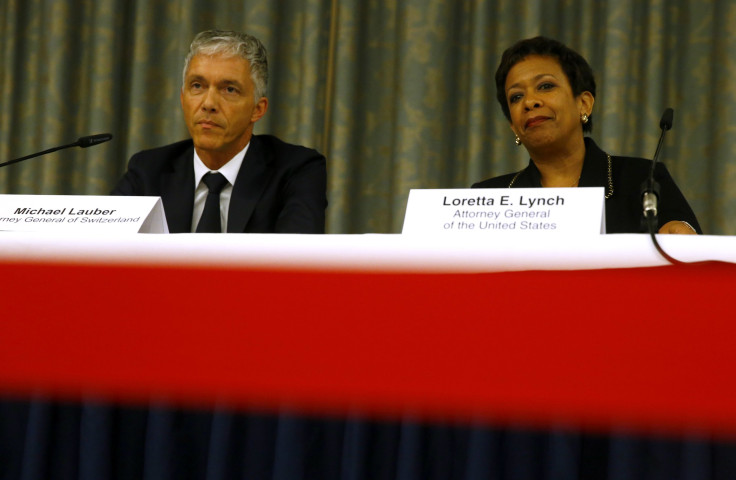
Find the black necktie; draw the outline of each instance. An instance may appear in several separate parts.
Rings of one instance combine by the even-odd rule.
[[[207,186],[209,191],[207,196],[202,214],[196,229],[196,233],[221,233],[220,206],[220,192],[228,182],[226,178],[219,172],[209,172],[203,176],[202,180]]]

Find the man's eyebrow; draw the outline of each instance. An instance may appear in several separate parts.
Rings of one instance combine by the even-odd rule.
[[[239,87],[242,87],[242,83],[236,80],[226,79],[225,79],[218,82],[220,85],[231,85]]]
[[[197,74],[190,74],[186,76],[186,81],[200,81],[204,79],[205,78],[201,75]]]
[[[218,80],[216,84],[220,86],[228,86],[232,85],[243,89],[243,85],[240,81],[233,79],[222,79]],[[186,77],[186,82],[200,81],[204,81],[209,83],[203,75],[199,74],[191,74]]]

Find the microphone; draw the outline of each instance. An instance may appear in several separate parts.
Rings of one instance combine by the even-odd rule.
[[[671,129],[673,121],[673,108],[667,108],[664,112],[661,118],[660,123],[661,134],[659,140],[652,162],[649,176],[642,186],[642,202],[644,219],[651,224],[656,220],[660,186],[654,179],[655,168],[663,142],[666,131]]]
[[[106,142],[112,139],[112,134],[106,133],[102,133],[104,134],[99,134],[82,137],[79,138],[76,143],[82,148],[87,148],[91,146]]]
[[[674,258],[662,249],[656,237],[657,217],[657,210],[660,187],[654,178],[654,174],[655,168],[666,131],[671,129],[673,121],[673,108],[667,108],[662,115],[660,122],[661,135],[653,158],[650,172],[648,177],[642,185],[643,219],[646,223],[652,241],[657,251],[667,260],[671,263],[677,265],[685,263]]]
[[[78,146],[82,148],[87,148],[91,146],[106,142],[113,138],[112,134],[108,133],[99,134],[81,137],[75,142],[70,144],[59,146],[19,158],[1,163],[0,162],[0,167],[6,166],[12,164],[25,160],[47,154],[59,150]]]

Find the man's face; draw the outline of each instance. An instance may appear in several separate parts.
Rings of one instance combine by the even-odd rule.
[[[250,67],[248,61],[239,57],[196,55],[191,59],[180,96],[185,121],[197,152],[206,165],[211,168],[219,168],[245,147],[249,141],[253,130],[253,126],[266,112],[268,103],[266,98],[254,100],[254,85],[250,75]]]

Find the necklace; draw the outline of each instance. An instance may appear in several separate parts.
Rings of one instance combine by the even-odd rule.
[[[608,188],[604,199],[608,199],[612,196],[614,191],[612,177],[612,162],[610,154],[606,154],[607,158],[607,174]],[[517,179],[528,167],[524,169],[519,171],[512,179],[507,188],[511,188]],[[575,187],[579,184],[579,179],[571,186],[571,187]]]

